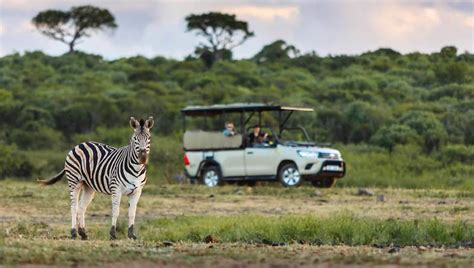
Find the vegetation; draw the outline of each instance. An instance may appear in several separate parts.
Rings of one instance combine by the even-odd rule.
[[[108,28],[113,29],[117,27],[114,16],[106,9],[102,9],[94,6],[87,5],[85,6],[72,7],[69,11],[53,10],[48,10],[38,13],[32,20],[33,25],[43,34],[48,37],[66,44],[69,46],[69,52],[74,52],[74,47],[82,38],[90,36],[93,31],[99,31]]]
[[[294,125],[304,125],[318,142],[330,142],[343,151],[349,168],[346,179],[340,181],[345,185],[370,185],[406,187],[472,187],[474,139],[474,80],[474,56],[468,53],[458,54],[454,47],[445,47],[438,53],[428,54],[414,53],[403,55],[389,49],[382,49],[357,56],[335,56],[321,57],[315,54],[293,55],[289,45],[279,43],[264,48],[254,60],[219,61],[208,69],[198,58],[179,61],[158,57],[148,59],[140,56],[108,61],[99,56],[77,52],[55,57],[36,52],[3,56],[0,60],[0,148],[6,153],[0,155],[0,161],[13,164],[2,165],[1,177],[25,177],[48,176],[60,170],[67,149],[84,140],[94,140],[120,146],[127,144],[131,131],[126,127],[129,115],[142,116],[154,115],[157,123],[154,133],[150,176],[154,179],[173,181],[173,177],[182,171],[181,128],[180,110],[183,106],[238,102],[270,102],[315,107],[315,115],[298,115],[293,118]],[[272,125],[276,121],[270,117],[264,117],[266,124]],[[215,125],[218,129],[222,122]]]
[[[203,186],[150,184],[146,187],[139,204],[136,226],[139,241],[125,240],[127,224],[127,204],[123,201],[118,227],[119,241],[108,241],[111,197],[97,193],[87,212],[86,221],[90,241],[71,241],[68,236],[70,227],[69,196],[66,183],[62,182],[50,187],[43,187],[33,183],[14,180],[0,181],[0,264],[7,265],[29,264],[84,265],[117,262],[149,261],[154,262],[164,261],[171,264],[182,261],[191,265],[223,258],[237,259],[244,262],[281,262],[285,259],[291,263],[337,262],[348,263],[370,262],[390,264],[395,263],[419,264],[430,263],[470,263],[473,259],[474,216],[473,211],[474,196],[472,191],[440,190],[373,189],[377,195],[384,195],[385,201],[381,202],[374,196],[358,196],[354,188],[326,189],[316,194],[314,188],[305,186],[297,189],[287,189],[279,187],[247,187],[225,186],[212,190]]]
[[[211,12],[198,15],[192,14],[186,17],[187,27],[187,31],[196,31],[198,36],[200,35],[206,38],[207,44],[202,44],[196,48],[195,54],[202,59],[205,64],[209,67],[217,61],[232,58],[232,49],[244,43],[250,37],[254,36],[254,33],[249,30],[248,23],[244,21],[237,20],[235,15],[227,14],[216,12]]]
[[[237,266],[266,263],[270,266],[313,265],[319,262],[428,265],[468,265],[473,262],[474,220],[474,55],[448,46],[433,54],[413,53],[403,55],[391,49],[383,48],[358,55],[320,56],[313,52],[305,54],[283,40],[273,42],[249,59],[232,60],[232,49],[254,35],[245,21],[238,21],[234,15],[213,13],[186,16],[187,28],[208,40],[196,48],[195,55],[180,61],[161,57],[147,58],[140,56],[110,60],[100,56],[74,51],[78,41],[98,30],[118,27],[110,11],[91,6],[80,6],[67,11],[49,10],[39,13],[31,22],[46,36],[68,44],[70,52],[56,58],[38,51],[12,54],[0,58],[0,242],[0,265],[36,264],[73,265],[95,265],[126,262],[133,266],[168,264]],[[293,125],[304,125],[319,144],[328,142],[341,151],[348,167],[347,175],[338,184],[344,188],[319,190],[307,185],[293,190],[271,185],[264,187],[243,187],[228,185],[214,189],[193,185],[171,183],[182,177],[181,108],[188,105],[205,105],[234,102],[262,102],[314,107],[315,114],[294,114]],[[149,168],[149,182],[140,201],[137,220],[138,241],[107,241],[110,213],[110,197],[97,194],[87,214],[87,229],[93,241],[69,241],[69,197],[65,181],[44,189],[28,180],[40,176],[50,176],[62,169],[67,151],[78,142],[93,140],[117,146],[127,145],[132,132],[128,125],[129,116],[146,117],[152,115],[155,119]],[[118,232],[123,236],[126,229],[126,202],[122,204]],[[359,195],[353,187],[372,186],[376,196]],[[199,123],[215,129],[222,129],[223,121],[217,119]],[[264,115],[264,124],[276,127],[276,115]]]

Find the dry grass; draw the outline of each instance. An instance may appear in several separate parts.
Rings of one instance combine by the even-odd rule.
[[[150,266],[155,264],[177,266],[185,265],[218,266],[241,265],[258,267],[263,266],[300,264],[310,266],[314,265],[385,264],[434,264],[438,265],[449,264],[465,265],[474,262],[474,248],[461,249],[452,246],[461,245],[451,238],[456,226],[464,226],[463,243],[473,237],[474,211],[474,196],[471,192],[432,190],[374,189],[375,196],[357,196],[355,188],[342,188],[319,190],[309,187],[286,189],[278,187],[247,187],[227,186],[215,189],[186,185],[147,185],[138,208],[137,223],[139,235],[142,240],[136,242],[124,240],[113,242],[107,241],[107,232],[110,219],[110,197],[97,194],[87,213],[87,222],[91,237],[99,240],[71,242],[68,237],[70,215],[67,187],[62,183],[49,187],[42,187],[30,182],[0,181],[0,225],[3,231],[0,236],[0,264],[64,264],[68,265],[106,263],[110,264]],[[395,230],[398,223],[406,228],[406,242],[411,240],[410,232],[419,236],[420,242],[429,239],[422,235],[434,233],[435,248],[427,244],[412,247],[397,243]],[[324,225],[330,223],[335,227],[316,231],[310,230],[306,233],[322,237],[316,242],[308,235],[304,245],[290,238],[305,236],[299,229],[316,221]],[[285,242],[284,246],[270,246],[262,239],[241,239],[243,229],[223,229],[230,226],[238,226],[256,230],[247,235],[264,235],[269,239]],[[353,232],[388,222],[386,231],[391,237],[375,237],[376,233],[367,233],[365,237],[355,236]],[[218,235],[221,243],[211,245],[200,242],[207,231]],[[123,236],[126,226],[126,203],[123,199],[119,228]],[[166,240],[175,240],[174,245],[168,248],[162,244]],[[275,224],[275,219],[286,219],[287,225]],[[381,249],[371,244],[381,238]],[[377,201],[377,195],[384,195],[385,202]],[[443,246],[435,241],[454,241]],[[338,217],[348,221],[338,226]],[[299,219],[304,219],[293,228],[288,228]],[[339,243],[333,237],[342,237]]]

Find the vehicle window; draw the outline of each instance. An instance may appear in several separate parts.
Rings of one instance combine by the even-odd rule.
[[[310,141],[303,130],[304,129],[298,128],[285,128],[280,134],[278,137],[280,142],[283,144],[290,146],[307,145],[314,145],[314,142]]]
[[[271,129],[269,128],[262,127],[258,135],[255,135],[255,132],[253,128],[249,128],[247,132],[247,145],[248,147],[259,148],[268,148],[275,147],[276,145],[274,138],[272,134],[273,133]]]

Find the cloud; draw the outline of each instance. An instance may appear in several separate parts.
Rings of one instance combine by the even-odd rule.
[[[416,51],[429,52],[436,51],[448,44],[457,46],[459,50],[473,51],[473,32],[474,22],[472,10],[473,4],[452,5],[448,2],[439,0],[427,1],[379,1],[371,0],[355,1],[301,0],[297,1],[277,0],[139,0],[103,0],[99,1],[81,0],[0,0],[0,55],[17,51],[42,50],[46,53],[56,55],[66,52],[68,48],[59,42],[49,39],[33,29],[30,20],[39,11],[52,8],[67,10],[72,6],[92,4],[109,9],[115,16],[119,26],[113,35],[97,33],[78,46],[79,50],[102,55],[110,59],[141,54],[150,57],[161,55],[180,59],[192,53],[196,45],[204,40],[193,33],[187,32],[184,18],[191,13],[197,14],[214,11],[236,14],[239,19],[247,21],[250,28],[256,35],[234,50],[234,58],[247,58],[255,54],[265,45],[278,39],[282,39],[300,49],[303,53],[315,50],[319,55],[336,54],[355,54],[383,47],[390,47],[403,53]]]
[[[157,1],[143,0],[136,0],[132,1],[126,0],[103,0],[95,2],[88,0],[70,0],[66,1],[62,0],[39,0],[35,1],[29,0],[1,0],[1,7],[6,10],[25,11],[45,9],[68,9],[73,6],[86,5],[92,5],[103,7],[107,7],[115,11],[125,11],[148,10],[157,4]]]
[[[464,21],[464,25],[471,28],[474,28],[474,16],[469,16],[465,18]]]
[[[459,1],[447,1],[447,6],[457,11],[469,14],[473,14],[474,10],[474,2],[471,0],[465,1],[461,1],[457,0]]]
[[[299,10],[297,6],[274,6],[252,5],[235,5],[222,8],[221,11],[228,13],[235,14],[239,17],[249,17],[256,18],[262,20],[269,21],[280,18],[286,20],[293,20],[297,18],[299,14]]]
[[[420,32],[432,30],[441,23],[440,15],[437,9],[430,7],[407,6],[399,5],[388,5],[388,6],[380,8],[380,12],[374,14],[374,19],[373,24],[379,33],[389,38],[405,38],[409,36]]]

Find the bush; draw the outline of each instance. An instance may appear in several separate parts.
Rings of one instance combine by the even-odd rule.
[[[411,111],[403,115],[399,122],[408,126],[417,132],[423,138],[425,151],[430,152],[438,148],[443,144],[447,137],[446,131],[440,121],[436,117],[433,113],[424,111]]]
[[[26,177],[31,175],[32,169],[32,165],[25,156],[25,154],[18,150],[18,148],[14,145],[8,145],[0,144],[0,179],[12,176],[15,177]]]
[[[13,129],[7,133],[7,142],[16,144],[19,147],[24,150],[51,149],[56,149],[64,147],[64,138],[61,132],[55,130],[47,127],[33,127],[27,130],[23,129]]]
[[[443,163],[450,164],[458,162],[473,165],[474,163],[474,146],[456,145],[448,145],[441,150],[438,156],[438,157]]]
[[[416,141],[420,138],[415,131],[409,127],[405,125],[393,124],[395,125],[386,126],[379,129],[376,133],[371,139],[371,143],[388,149],[391,152],[396,144],[405,144]]]
[[[79,144],[83,142],[89,141],[93,141],[106,144],[117,147],[127,146],[134,131],[129,127],[117,128],[113,128],[99,127],[93,132],[86,133],[82,134],[77,134],[73,136],[72,141],[73,145]]]

